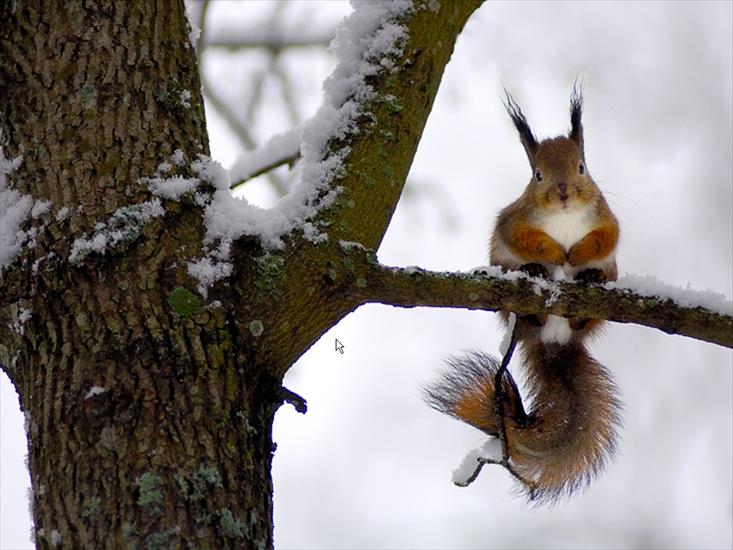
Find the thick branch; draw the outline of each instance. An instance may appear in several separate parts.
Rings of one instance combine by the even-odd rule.
[[[522,314],[545,312],[561,316],[604,319],[617,322],[638,324],[658,329],[669,334],[677,334],[733,348],[733,314],[720,312],[708,307],[683,305],[669,298],[645,295],[632,288],[610,288],[600,285],[587,285],[570,282],[550,282],[515,273],[502,276],[489,276],[483,273],[453,273],[389,267],[379,264],[371,254],[345,246],[353,252],[352,288],[349,292],[357,295],[362,303],[380,303],[402,307],[449,307],[495,311],[506,310]],[[720,309],[730,309],[729,302]],[[702,299],[706,293],[699,293]]]
[[[377,249],[385,233],[400,197],[416,150],[440,83],[444,69],[450,58],[456,39],[470,15],[481,5],[481,0],[453,0],[449,2],[415,2],[415,8],[404,15],[404,21],[400,22],[406,30],[407,41],[398,57],[381,61],[393,65],[393,69],[384,71],[378,78],[369,77],[367,83],[371,91],[371,98],[363,108],[362,116],[357,120],[358,132],[349,135],[344,143],[338,135],[330,143],[333,151],[338,151],[347,144],[349,152],[338,180],[334,182],[340,190],[339,198],[330,208],[323,211],[318,220],[329,224],[329,237],[336,241],[343,239],[360,242],[372,248]]]

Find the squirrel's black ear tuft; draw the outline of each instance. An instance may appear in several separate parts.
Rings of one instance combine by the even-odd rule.
[[[569,138],[577,144],[580,151],[581,158],[584,158],[583,136],[582,117],[583,89],[583,83],[576,80],[574,83],[570,101],[570,110],[571,128]]]
[[[505,88],[504,90],[505,94],[504,105],[515,126],[519,133],[520,138],[531,165],[534,167],[534,160],[538,145],[537,141],[533,134],[521,109],[513,98]]]

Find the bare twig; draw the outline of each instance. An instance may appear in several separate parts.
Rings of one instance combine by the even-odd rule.
[[[505,394],[503,386],[503,377],[508,374],[507,369],[517,343],[520,324],[515,322],[511,333],[509,345],[505,353],[500,366],[494,378],[495,392],[494,412],[498,420],[499,436],[502,452],[502,458],[498,463],[506,469],[519,481],[529,489],[531,500],[534,496],[534,483],[524,478],[514,467],[510,461],[510,456],[507,438],[506,421],[503,403],[505,398]],[[479,457],[479,464],[484,463],[496,464],[498,462],[489,458]]]
[[[282,400],[292,405],[298,413],[305,414],[307,411],[307,402],[303,397],[289,389],[283,386],[279,390],[279,395]]]

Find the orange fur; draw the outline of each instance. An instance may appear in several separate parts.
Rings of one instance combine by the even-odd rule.
[[[589,233],[580,241],[571,247],[568,253],[568,263],[573,266],[581,266],[587,264],[593,260],[605,258],[615,249],[618,240],[619,232],[618,225],[614,218],[604,220],[604,223]]]
[[[560,245],[544,232],[526,223],[518,223],[513,226],[507,243],[511,250],[521,258],[527,262],[547,262],[553,264],[561,265],[565,262],[566,254],[562,246]]]

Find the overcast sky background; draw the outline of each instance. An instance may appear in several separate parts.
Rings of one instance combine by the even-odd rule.
[[[454,488],[449,477],[466,452],[484,440],[480,432],[428,409],[419,399],[419,387],[438,373],[442,357],[469,348],[496,353],[502,335],[495,313],[423,308],[410,310],[374,305],[358,309],[321,338],[288,373],[286,385],[309,400],[305,417],[283,406],[275,423],[275,535],[277,548],[732,548],[733,539],[733,351],[649,329],[613,324],[593,346],[593,354],[610,369],[623,395],[625,424],[617,457],[586,492],[550,508],[529,506],[511,493],[512,483],[505,470],[487,468],[470,488]],[[487,263],[487,242],[497,212],[520,194],[531,176],[526,157],[499,99],[503,84],[513,93],[537,134],[548,138],[568,129],[568,99],[573,80],[581,74],[586,90],[585,126],[587,166],[621,222],[622,237],[618,254],[619,271],[651,275],[672,284],[733,294],[733,15],[731,2],[605,3],[491,3],[485,4],[467,24],[448,67],[412,169],[407,188],[378,254],[384,264],[464,271]],[[0,381],[0,549],[30,548],[23,423],[14,392],[4,374]],[[269,62],[267,54],[250,50],[236,53],[209,50],[204,58],[207,77],[231,105],[245,104],[255,72]],[[319,48],[288,51],[281,59],[300,117],[312,116],[321,101],[320,84],[334,66],[331,56]],[[290,2],[283,8],[282,31],[289,35],[332,27],[351,10],[347,2]],[[272,14],[274,2],[213,2],[208,33],[227,28],[263,28]],[[260,141],[291,126],[276,83],[265,80],[263,109],[251,123]],[[207,109],[213,156],[228,168],[241,150],[221,118]],[[271,206],[277,197],[262,180],[244,191],[252,202]],[[346,345],[343,356],[333,350],[334,337]]]

